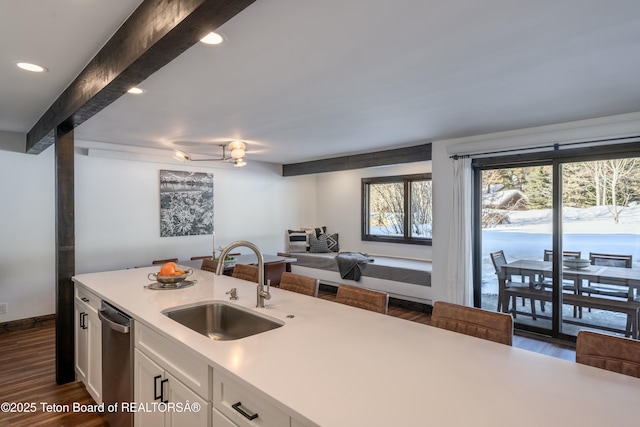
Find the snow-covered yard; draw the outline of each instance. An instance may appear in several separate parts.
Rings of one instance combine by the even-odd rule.
[[[589,258],[589,253],[629,254],[633,255],[633,268],[640,268],[640,206],[625,207],[620,214],[619,224],[615,223],[608,207],[600,206],[586,209],[568,208],[563,209],[563,250],[580,251],[582,258]],[[508,214],[509,223],[482,230],[482,293],[483,307],[495,310],[498,287],[497,277],[490,256],[491,252],[503,250],[508,262],[520,259],[542,260],[544,249],[552,249],[552,211],[548,209],[513,211]]]

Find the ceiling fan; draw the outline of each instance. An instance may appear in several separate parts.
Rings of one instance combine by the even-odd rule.
[[[245,160],[246,148],[245,142],[235,140],[228,144],[218,144],[222,149],[222,157],[216,158],[210,158],[194,159],[191,154],[181,150],[175,150],[174,158],[179,161],[183,162],[188,161],[225,161],[231,163],[236,167],[242,167],[247,164]],[[229,150],[230,156],[227,156],[227,149]]]

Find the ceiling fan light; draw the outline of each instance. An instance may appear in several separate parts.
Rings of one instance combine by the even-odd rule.
[[[179,161],[184,163],[185,161],[190,160],[190,156],[185,152],[178,150],[176,150],[174,154],[173,158]]]
[[[241,141],[237,140],[233,140],[235,141],[230,142],[228,146],[229,150],[234,151],[232,150],[239,149],[246,150],[246,145]]]
[[[242,159],[237,159],[239,160],[235,160],[233,164],[236,167],[242,167],[246,165],[247,163]]]
[[[231,157],[236,160],[241,159],[245,157],[245,150],[240,148],[236,148],[231,150]]]

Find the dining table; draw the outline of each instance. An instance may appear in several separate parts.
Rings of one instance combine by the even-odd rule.
[[[232,270],[235,264],[258,264],[258,257],[252,253],[247,254],[243,254],[235,256],[232,262],[225,263],[225,271]],[[266,254],[262,254],[263,262],[265,263],[284,261],[288,264],[296,262],[298,260],[293,257],[286,257],[278,255]],[[197,259],[195,260],[179,260],[176,264],[192,268],[197,268],[199,269],[202,264],[202,259]]]
[[[597,265],[588,265],[580,268],[563,266],[562,273],[562,280],[573,282],[573,286],[563,287],[563,304],[571,304],[577,309],[583,307],[593,308],[627,314],[628,320],[625,334],[638,339],[640,326],[640,301],[638,301],[638,292],[640,292],[640,269]],[[499,296],[502,300],[503,311],[507,312],[509,294],[525,297],[544,302],[552,302],[552,292],[541,286],[544,277],[552,277],[553,265],[551,261],[529,260],[520,259],[503,265],[499,277]],[[611,284],[620,287],[627,295],[626,299],[606,298],[592,293],[591,289],[585,288],[585,283]],[[507,278],[514,275],[518,275],[526,279],[529,285],[528,290],[508,289]],[[573,321],[570,323],[587,324]]]
[[[581,295],[583,290],[584,282],[605,283],[614,284],[618,286],[626,287],[629,301],[633,301],[640,287],[640,268],[630,268],[594,265],[589,265],[582,268],[575,268],[563,267],[562,274],[563,280],[570,280],[574,282],[576,294]],[[540,277],[551,277],[552,273],[552,262],[548,261],[532,260],[517,260],[506,264],[501,269],[502,273],[500,278],[501,286],[505,286],[505,278],[511,275],[520,275],[529,278],[529,282],[533,285],[540,282]]]

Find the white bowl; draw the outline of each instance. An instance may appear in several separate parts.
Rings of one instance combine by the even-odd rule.
[[[568,258],[563,260],[563,265],[566,267],[574,269],[580,269],[588,267],[591,263],[589,259]]]

